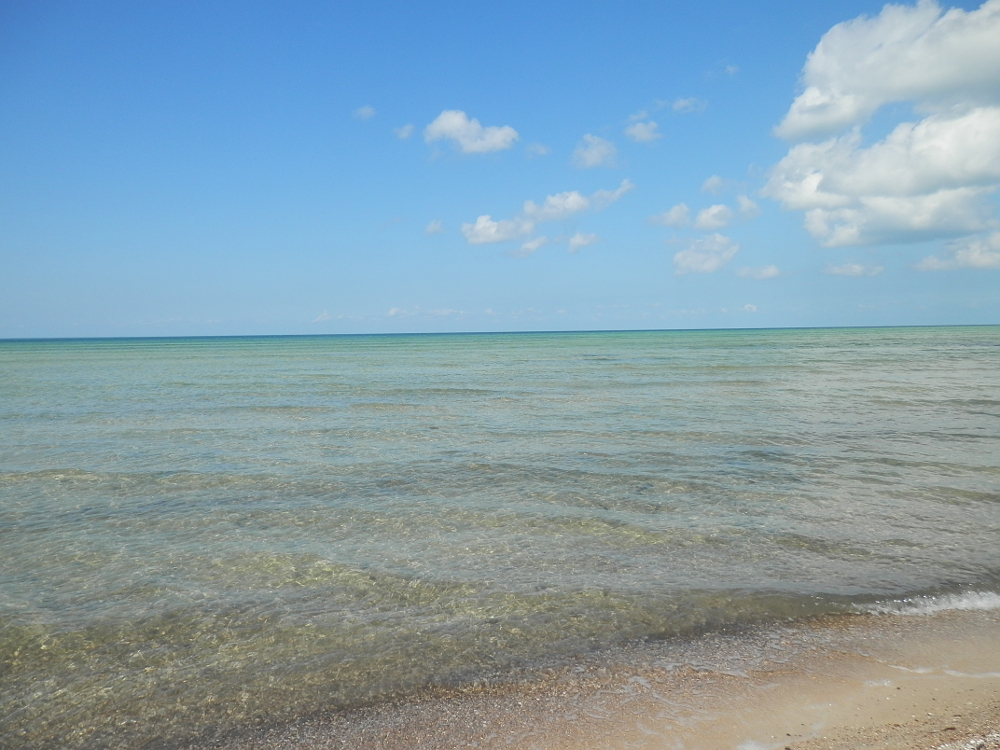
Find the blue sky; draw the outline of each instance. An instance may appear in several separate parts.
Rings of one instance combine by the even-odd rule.
[[[0,337],[181,335],[1000,323],[1000,0],[956,5],[837,2],[562,3],[58,2],[9,0],[0,5]]]

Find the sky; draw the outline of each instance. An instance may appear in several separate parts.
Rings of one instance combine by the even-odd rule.
[[[5,0],[0,6],[0,338],[984,324],[1000,324],[1000,0],[943,6],[929,0],[893,5],[857,0],[825,2],[508,2],[102,1]]]

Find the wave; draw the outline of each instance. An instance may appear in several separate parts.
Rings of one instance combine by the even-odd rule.
[[[874,614],[888,614],[910,616],[927,615],[947,611],[983,611],[1000,609],[1000,593],[988,591],[972,591],[962,593],[933,596],[929,595],[912,597],[882,602],[864,606],[862,610]]]

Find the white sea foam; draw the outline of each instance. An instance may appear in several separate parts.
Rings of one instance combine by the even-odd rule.
[[[980,611],[1000,609],[1000,594],[993,592],[967,592],[960,594],[952,594],[940,596],[925,596],[882,602],[865,607],[865,611],[877,614],[917,615],[925,615],[952,610]]]

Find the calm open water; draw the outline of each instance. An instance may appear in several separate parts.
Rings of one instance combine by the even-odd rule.
[[[634,639],[682,636],[709,628],[852,611],[898,598],[1000,592],[1000,327],[32,341],[0,341],[0,746],[18,748],[154,747],[242,727],[391,699],[432,685],[453,684]]]

